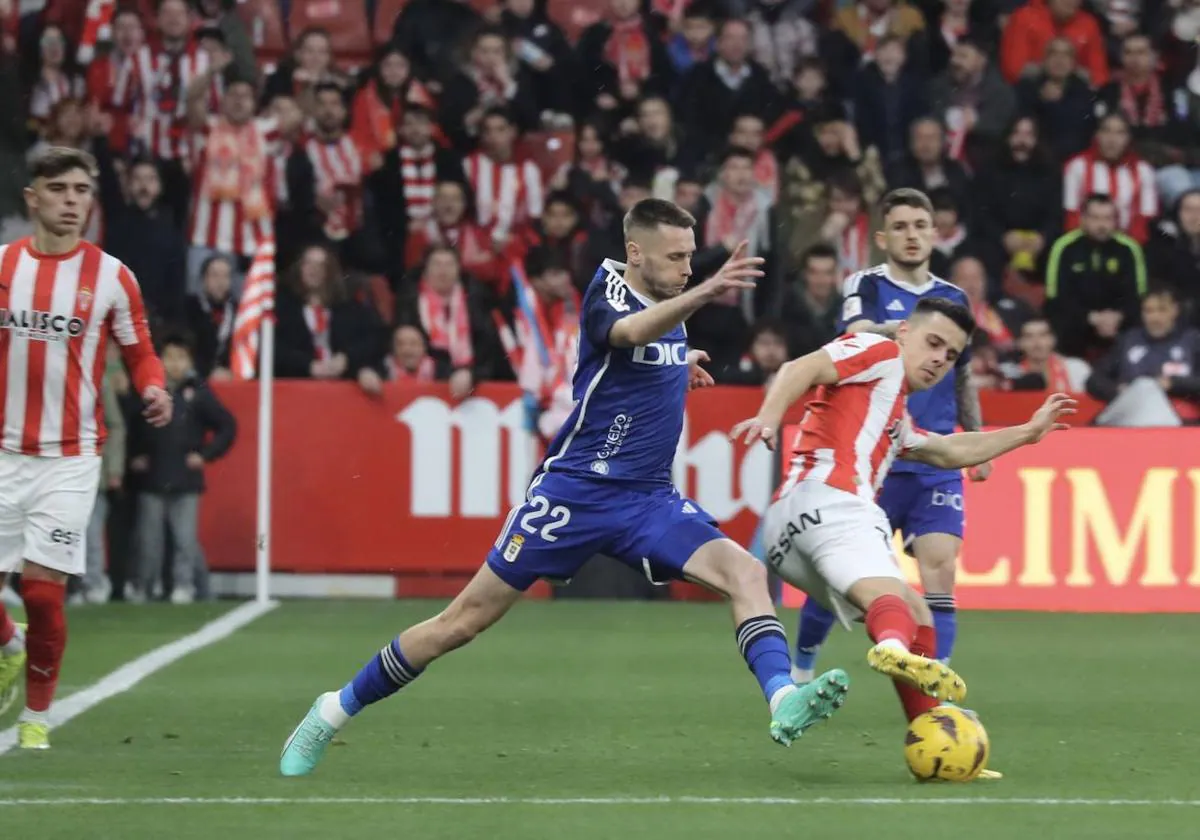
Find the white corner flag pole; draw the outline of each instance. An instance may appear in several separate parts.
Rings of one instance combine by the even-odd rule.
[[[256,601],[261,604],[269,600],[271,509],[273,420],[274,312],[265,313],[261,327],[259,365],[259,397],[257,481],[256,543]]]

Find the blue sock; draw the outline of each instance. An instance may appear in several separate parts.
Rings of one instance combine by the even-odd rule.
[[[397,638],[386,646],[340,691],[339,698],[341,706],[348,715],[353,716],[366,706],[392,695],[417,678],[423,671],[410,665],[401,652]]]
[[[935,594],[931,593],[925,595],[925,600],[931,611],[936,635],[936,655],[939,660],[948,663],[952,654],[957,632],[956,605],[954,596],[950,594]]]
[[[801,610],[797,635],[794,662],[797,668],[804,670],[813,670],[817,654],[821,645],[825,642],[836,620],[834,614],[809,596]]]
[[[758,682],[768,703],[778,689],[793,685],[790,675],[791,662],[788,652],[788,646],[783,626],[775,616],[766,615],[747,619],[737,627],[736,636],[739,649]]]

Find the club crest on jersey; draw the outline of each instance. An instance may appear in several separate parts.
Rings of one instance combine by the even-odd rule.
[[[93,294],[91,290],[87,288],[83,288],[78,291],[77,298],[77,308],[82,313],[87,313],[90,309],[92,304]]]
[[[513,563],[517,558],[523,546],[525,539],[522,535],[517,534],[511,536],[503,552],[503,558],[506,562]]]
[[[17,311],[6,309],[0,309],[0,329],[16,330],[20,336],[35,339],[57,341],[64,336],[74,338],[84,331],[85,323],[82,318],[60,315],[45,311]]]

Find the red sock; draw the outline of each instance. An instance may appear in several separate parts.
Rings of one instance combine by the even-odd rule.
[[[36,712],[43,712],[49,709],[55,693],[61,662],[67,639],[67,631],[64,611],[65,585],[41,579],[24,578],[21,583],[21,593],[28,617],[26,640],[27,663],[26,670],[27,709]]]
[[[7,644],[13,637],[16,631],[16,627],[9,616],[3,603],[0,603],[0,646]]]
[[[870,604],[865,617],[867,631],[870,638],[877,643],[890,639],[899,640],[907,649],[911,646],[917,633],[917,623],[908,604],[898,595],[885,595],[876,599]]]
[[[904,710],[906,717],[910,722],[920,715],[938,706],[940,701],[924,694],[906,683],[894,680],[894,684]],[[915,637],[909,652],[930,658],[934,657],[936,648],[936,635],[933,626],[917,626]]]

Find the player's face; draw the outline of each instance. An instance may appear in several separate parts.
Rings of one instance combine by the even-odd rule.
[[[79,235],[88,219],[94,199],[94,188],[92,179],[88,173],[81,169],[72,169],[60,175],[35,179],[32,185],[25,189],[25,199],[31,218],[35,219],[37,225],[55,236]]]
[[[638,231],[635,238],[627,242],[627,256],[629,264],[640,269],[643,280],[651,297],[657,301],[677,296],[683,292],[691,276],[691,259],[696,249],[695,237],[692,229],[659,225],[654,231]]]
[[[920,208],[901,206],[892,209],[884,219],[884,229],[876,234],[876,243],[896,265],[908,270],[918,269],[928,263],[933,246],[934,234],[933,220],[930,213]]]
[[[939,313],[931,313],[902,323],[896,338],[903,350],[903,359],[908,386],[914,391],[926,390],[940,382],[953,367],[965,349],[968,338],[967,334],[951,320]]]

